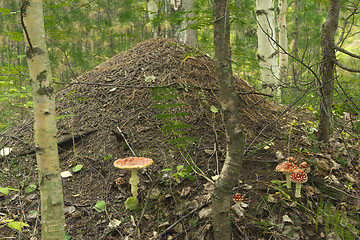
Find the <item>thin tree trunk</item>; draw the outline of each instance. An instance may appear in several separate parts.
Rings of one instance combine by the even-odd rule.
[[[154,0],[146,0],[146,4],[148,13],[149,20],[151,21],[155,19],[157,12],[158,14],[158,9],[157,2]],[[153,37],[158,37],[159,35],[159,27],[153,28],[155,27],[151,25],[151,32],[153,33]]]
[[[261,78],[262,86],[264,93],[269,94],[273,94],[276,98],[280,99],[281,92],[279,86],[279,67],[277,57],[277,48],[274,42],[276,38],[275,29],[275,24],[274,1],[272,0],[267,1],[261,0],[256,0],[256,10],[258,30],[257,29],[258,39],[258,51],[257,55],[259,62],[261,74]]]
[[[185,40],[184,42],[188,45],[194,47],[198,46],[197,45],[197,29],[195,29],[189,28],[185,30],[186,34]],[[185,9],[188,13],[185,15],[189,18],[191,18],[195,17],[194,6],[194,0],[184,0],[185,8]],[[186,23],[186,27],[188,27],[190,25],[196,23],[193,21],[187,21]]]
[[[282,48],[283,49],[279,49],[279,71],[280,69],[279,77],[280,83],[285,84],[289,83],[288,82],[288,54],[287,56],[288,49],[287,28],[286,16],[287,10],[287,0],[279,0],[278,8],[279,10],[278,18],[279,40],[279,44]]]
[[[56,117],[55,112],[54,89],[48,54],[46,45],[43,12],[42,0],[23,0],[21,8],[25,40],[27,44],[26,53],[29,69],[33,92],[34,114],[35,121],[34,125],[35,135],[35,144],[38,172],[38,178],[40,190],[41,206],[42,239],[59,239],[63,240],[65,237],[65,232],[64,227],[65,223],[62,184],[62,180],[60,174],[59,160],[56,136]]]
[[[230,240],[232,235],[230,213],[230,205],[232,197],[232,190],[238,179],[240,172],[243,159],[244,141],[244,135],[241,129],[239,113],[239,100],[236,92],[231,65],[230,30],[229,19],[229,0],[214,0],[213,10],[214,24],[214,42],[216,66],[222,111],[226,132],[226,142],[227,152],[224,165],[215,186],[212,197],[212,219],[214,235],[214,240]]]
[[[108,20],[110,26],[109,29],[109,39],[110,55],[111,57],[115,55],[114,48],[113,30],[112,18],[111,13],[111,5],[110,0],[107,0],[107,7],[106,12]]]
[[[328,142],[330,137],[331,121],[331,116],[333,100],[335,63],[334,64],[335,59],[334,40],[336,31],[338,26],[340,7],[340,0],[330,0],[327,18],[322,27],[321,45],[322,49],[321,74],[321,78],[320,95],[321,99],[320,104],[319,129],[319,140],[324,142]]]
[[[298,45],[299,27],[299,20],[298,13],[299,9],[298,2],[300,0],[294,0],[295,5],[294,22],[294,42],[293,46],[294,52],[294,57],[297,59],[299,59],[298,49]],[[293,70],[293,84],[296,85],[297,85],[298,80],[297,67],[297,62],[295,61],[293,61],[293,66],[292,64]]]

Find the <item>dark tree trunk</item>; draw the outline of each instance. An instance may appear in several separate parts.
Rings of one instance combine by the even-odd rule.
[[[215,0],[213,8],[214,26],[214,37],[215,57],[217,65],[217,70],[218,82],[220,93],[220,98],[224,122],[226,129],[226,139],[227,153],[224,165],[219,178],[216,182],[212,197],[212,216],[214,236],[215,240],[231,240],[231,232],[230,205],[232,197],[232,189],[239,178],[243,157],[244,143],[244,135],[241,129],[239,113],[239,99],[237,97],[231,65],[230,32],[229,19],[229,4],[228,0]]]
[[[319,140],[325,142],[329,141],[331,125],[331,116],[333,100],[335,63],[335,56],[334,43],[335,33],[337,29],[338,25],[340,8],[340,0],[330,0],[327,18],[322,27],[321,45],[322,49],[321,74],[321,81],[320,92],[321,100],[320,105],[319,128]]]

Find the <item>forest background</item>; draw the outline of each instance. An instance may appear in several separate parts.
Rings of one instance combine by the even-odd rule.
[[[102,62],[115,55],[134,46],[139,42],[154,36],[171,37],[171,30],[185,22],[190,22],[187,28],[196,30],[197,38],[196,47],[213,57],[214,53],[213,42],[213,29],[212,2],[205,0],[194,0],[193,11],[182,11],[172,12],[166,9],[169,1],[156,1],[158,12],[147,11],[147,1],[121,0],[86,1],[82,0],[64,0],[62,1],[44,1],[45,27],[47,32],[48,48],[54,79],[60,89],[63,85]],[[20,21],[20,0],[2,0],[0,10],[1,17],[0,54],[0,101],[2,113],[0,117],[0,131],[12,125],[32,107],[31,90],[24,51],[23,32]],[[288,42],[288,52],[316,72],[321,59],[321,26],[327,15],[327,1],[317,0],[289,2],[286,14]],[[256,13],[255,1],[246,0],[244,1],[231,1],[230,10],[232,58],[234,73],[250,83],[257,89],[261,90],[260,69],[256,55],[258,49]],[[296,100],[295,105],[307,107],[316,112],[319,104],[318,90],[314,87],[309,90],[308,86],[314,79],[313,74],[305,66],[289,57],[287,80],[281,85],[282,95],[281,102],[286,105]],[[358,116],[360,102],[359,95],[360,78],[358,73],[352,73],[338,69],[333,109],[334,114],[339,116],[344,112],[351,112]],[[348,11],[357,8],[358,4],[342,0],[341,6],[338,35],[345,31],[345,37],[341,47],[356,54],[360,54],[360,47],[358,35],[359,27],[359,16]],[[360,64],[357,58],[352,58],[338,51],[337,58],[345,65],[359,70]],[[358,118],[355,126],[360,129],[360,123]]]

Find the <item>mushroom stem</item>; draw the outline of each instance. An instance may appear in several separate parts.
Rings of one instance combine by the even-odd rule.
[[[139,183],[139,179],[137,173],[137,169],[132,169],[131,172],[131,177],[129,181],[129,182],[131,185],[131,192],[134,197],[136,197],[138,195],[137,190],[137,184]]]
[[[287,173],[285,174],[286,178],[286,185],[288,189],[291,189],[291,181],[290,177],[291,173]]]
[[[301,196],[301,183],[296,183],[295,197],[298,198],[302,197]]]

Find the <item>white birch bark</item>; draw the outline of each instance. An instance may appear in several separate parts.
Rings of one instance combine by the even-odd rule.
[[[156,0],[146,0],[147,9],[149,18],[149,20],[151,20],[155,19],[156,15],[157,11],[158,13],[158,8]],[[152,31],[154,37],[158,37],[158,31],[152,27],[151,31]]]
[[[65,235],[64,224],[65,226],[63,195],[58,153],[56,133],[56,125],[55,102],[54,95],[55,93],[49,59],[46,45],[44,24],[42,0],[27,0],[22,3],[21,10],[22,22],[24,30],[25,41],[27,45],[26,52],[27,59],[33,92],[34,114],[35,147],[38,171],[38,178],[40,191],[41,211],[42,239],[64,239]]]
[[[288,66],[288,55],[285,53],[289,51],[288,50],[287,27],[286,17],[287,9],[287,0],[279,0],[278,8],[279,10],[278,18],[279,40],[279,44],[282,48],[279,48],[279,71],[280,69],[279,78],[281,83],[287,83],[288,81],[288,76],[287,72]]]
[[[264,93],[273,95],[279,100],[281,93],[278,82],[279,76],[279,71],[277,55],[277,48],[274,42],[276,38],[275,29],[275,23],[274,0],[256,0],[256,11],[258,27],[257,33],[258,35],[258,51],[257,55],[259,63],[261,70],[261,79],[263,91]]]

